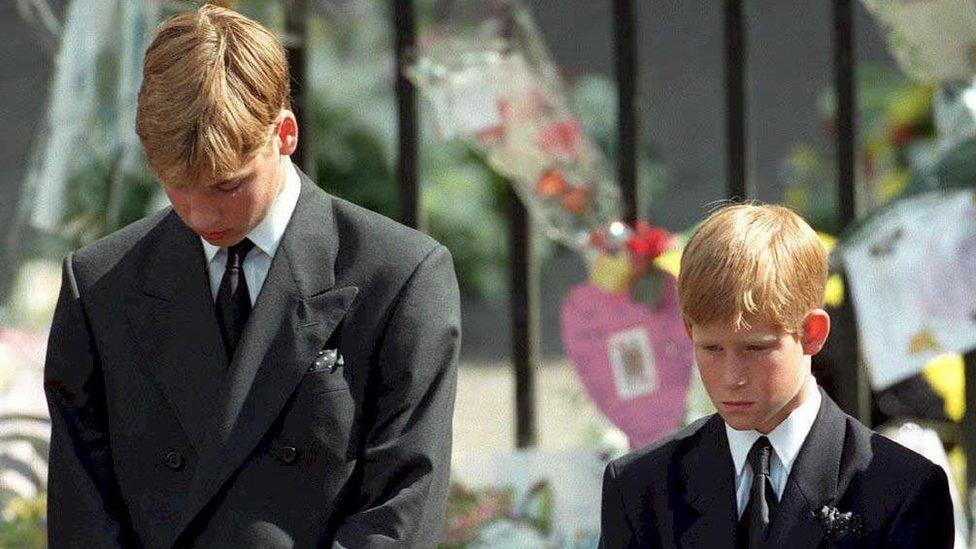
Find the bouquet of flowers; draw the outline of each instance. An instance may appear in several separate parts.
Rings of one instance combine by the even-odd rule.
[[[520,497],[516,497],[516,491],[510,487],[489,487],[478,489],[471,489],[456,481],[451,484],[448,503],[447,522],[441,546],[446,549],[479,546],[494,546],[501,544],[512,546],[523,546],[527,544],[539,547],[551,533],[552,487],[545,481],[539,481]]]
[[[921,82],[936,83],[968,80],[974,72],[976,57],[976,4],[969,0],[861,0],[868,9],[886,29],[889,48],[903,71],[912,78]]]
[[[514,1],[456,2],[443,21],[421,37],[408,74],[429,101],[439,133],[445,138],[460,138],[471,144],[496,171],[509,178],[519,196],[550,236],[578,250],[586,247],[594,230],[605,227],[620,216],[619,194],[598,148],[582,131],[579,122],[569,109],[562,83],[528,11],[518,2]]]

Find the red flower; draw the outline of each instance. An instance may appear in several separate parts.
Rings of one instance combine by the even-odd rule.
[[[890,136],[891,140],[899,147],[903,147],[916,135],[913,127],[909,125],[902,125],[892,129]]]
[[[638,221],[634,227],[634,235],[628,240],[627,245],[633,256],[635,261],[650,261],[661,255],[670,246],[671,236],[666,230],[658,227],[654,227],[642,221]]]

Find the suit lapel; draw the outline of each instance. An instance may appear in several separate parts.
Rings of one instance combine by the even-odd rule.
[[[680,461],[680,473],[682,481],[669,483],[678,487],[675,518],[675,536],[681,547],[704,547],[713,542],[723,543],[734,539],[736,523],[736,507],[734,485],[734,467],[722,419],[716,413],[703,425],[698,438]],[[680,493],[682,486],[686,492]]]
[[[782,500],[770,525],[769,546],[774,547],[789,547],[798,549],[818,546],[825,533],[814,517],[813,512],[822,506],[834,502],[843,491],[841,458],[845,442],[845,419],[843,413],[820,388],[822,400],[816,419],[795,461],[787,481]]]
[[[304,177],[298,203],[274,258],[229,370],[216,414],[215,443],[201,457],[191,485],[186,514],[175,535],[181,532],[247,458],[281,412],[305,372],[347,312],[358,292],[356,287],[335,287],[334,267],[338,248],[338,235],[331,208],[331,199]]]
[[[148,375],[157,381],[198,453],[211,438],[213,426],[204,420],[213,416],[213,404],[219,391],[219,382],[227,365],[227,358],[222,343],[210,292],[204,254],[198,237],[172,212],[164,220],[146,247],[146,255],[135,278],[141,281],[131,292],[124,293],[126,321],[133,342],[142,352],[143,360],[138,362],[146,367]]]

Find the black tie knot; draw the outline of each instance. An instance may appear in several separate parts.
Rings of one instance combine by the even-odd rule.
[[[233,268],[239,268],[243,262],[248,253],[252,250],[255,245],[250,239],[246,238],[237,244],[233,245],[228,248],[228,267]]]
[[[772,448],[769,440],[766,436],[762,436],[754,443],[747,456],[747,461],[752,468],[753,474],[766,476],[770,476],[770,463],[772,452]]]

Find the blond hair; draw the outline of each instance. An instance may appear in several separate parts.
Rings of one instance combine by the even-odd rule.
[[[207,3],[196,11],[177,15],[160,25],[146,53],[142,84],[138,97],[136,128],[150,166],[163,184],[180,188],[196,184],[205,179],[223,180],[238,171],[251,155],[269,142],[273,125],[283,108],[290,108],[289,73],[285,50],[273,34],[259,24],[232,10]]]
[[[725,323],[734,329],[749,328],[749,320],[767,321],[794,333],[798,332],[808,311],[822,306],[828,272],[827,253],[814,230],[798,215],[786,207],[756,203],[726,205],[711,214],[696,230],[685,247],[681,260],[678,288],[682,312],[686,320],[699,326],[716,322]]]

